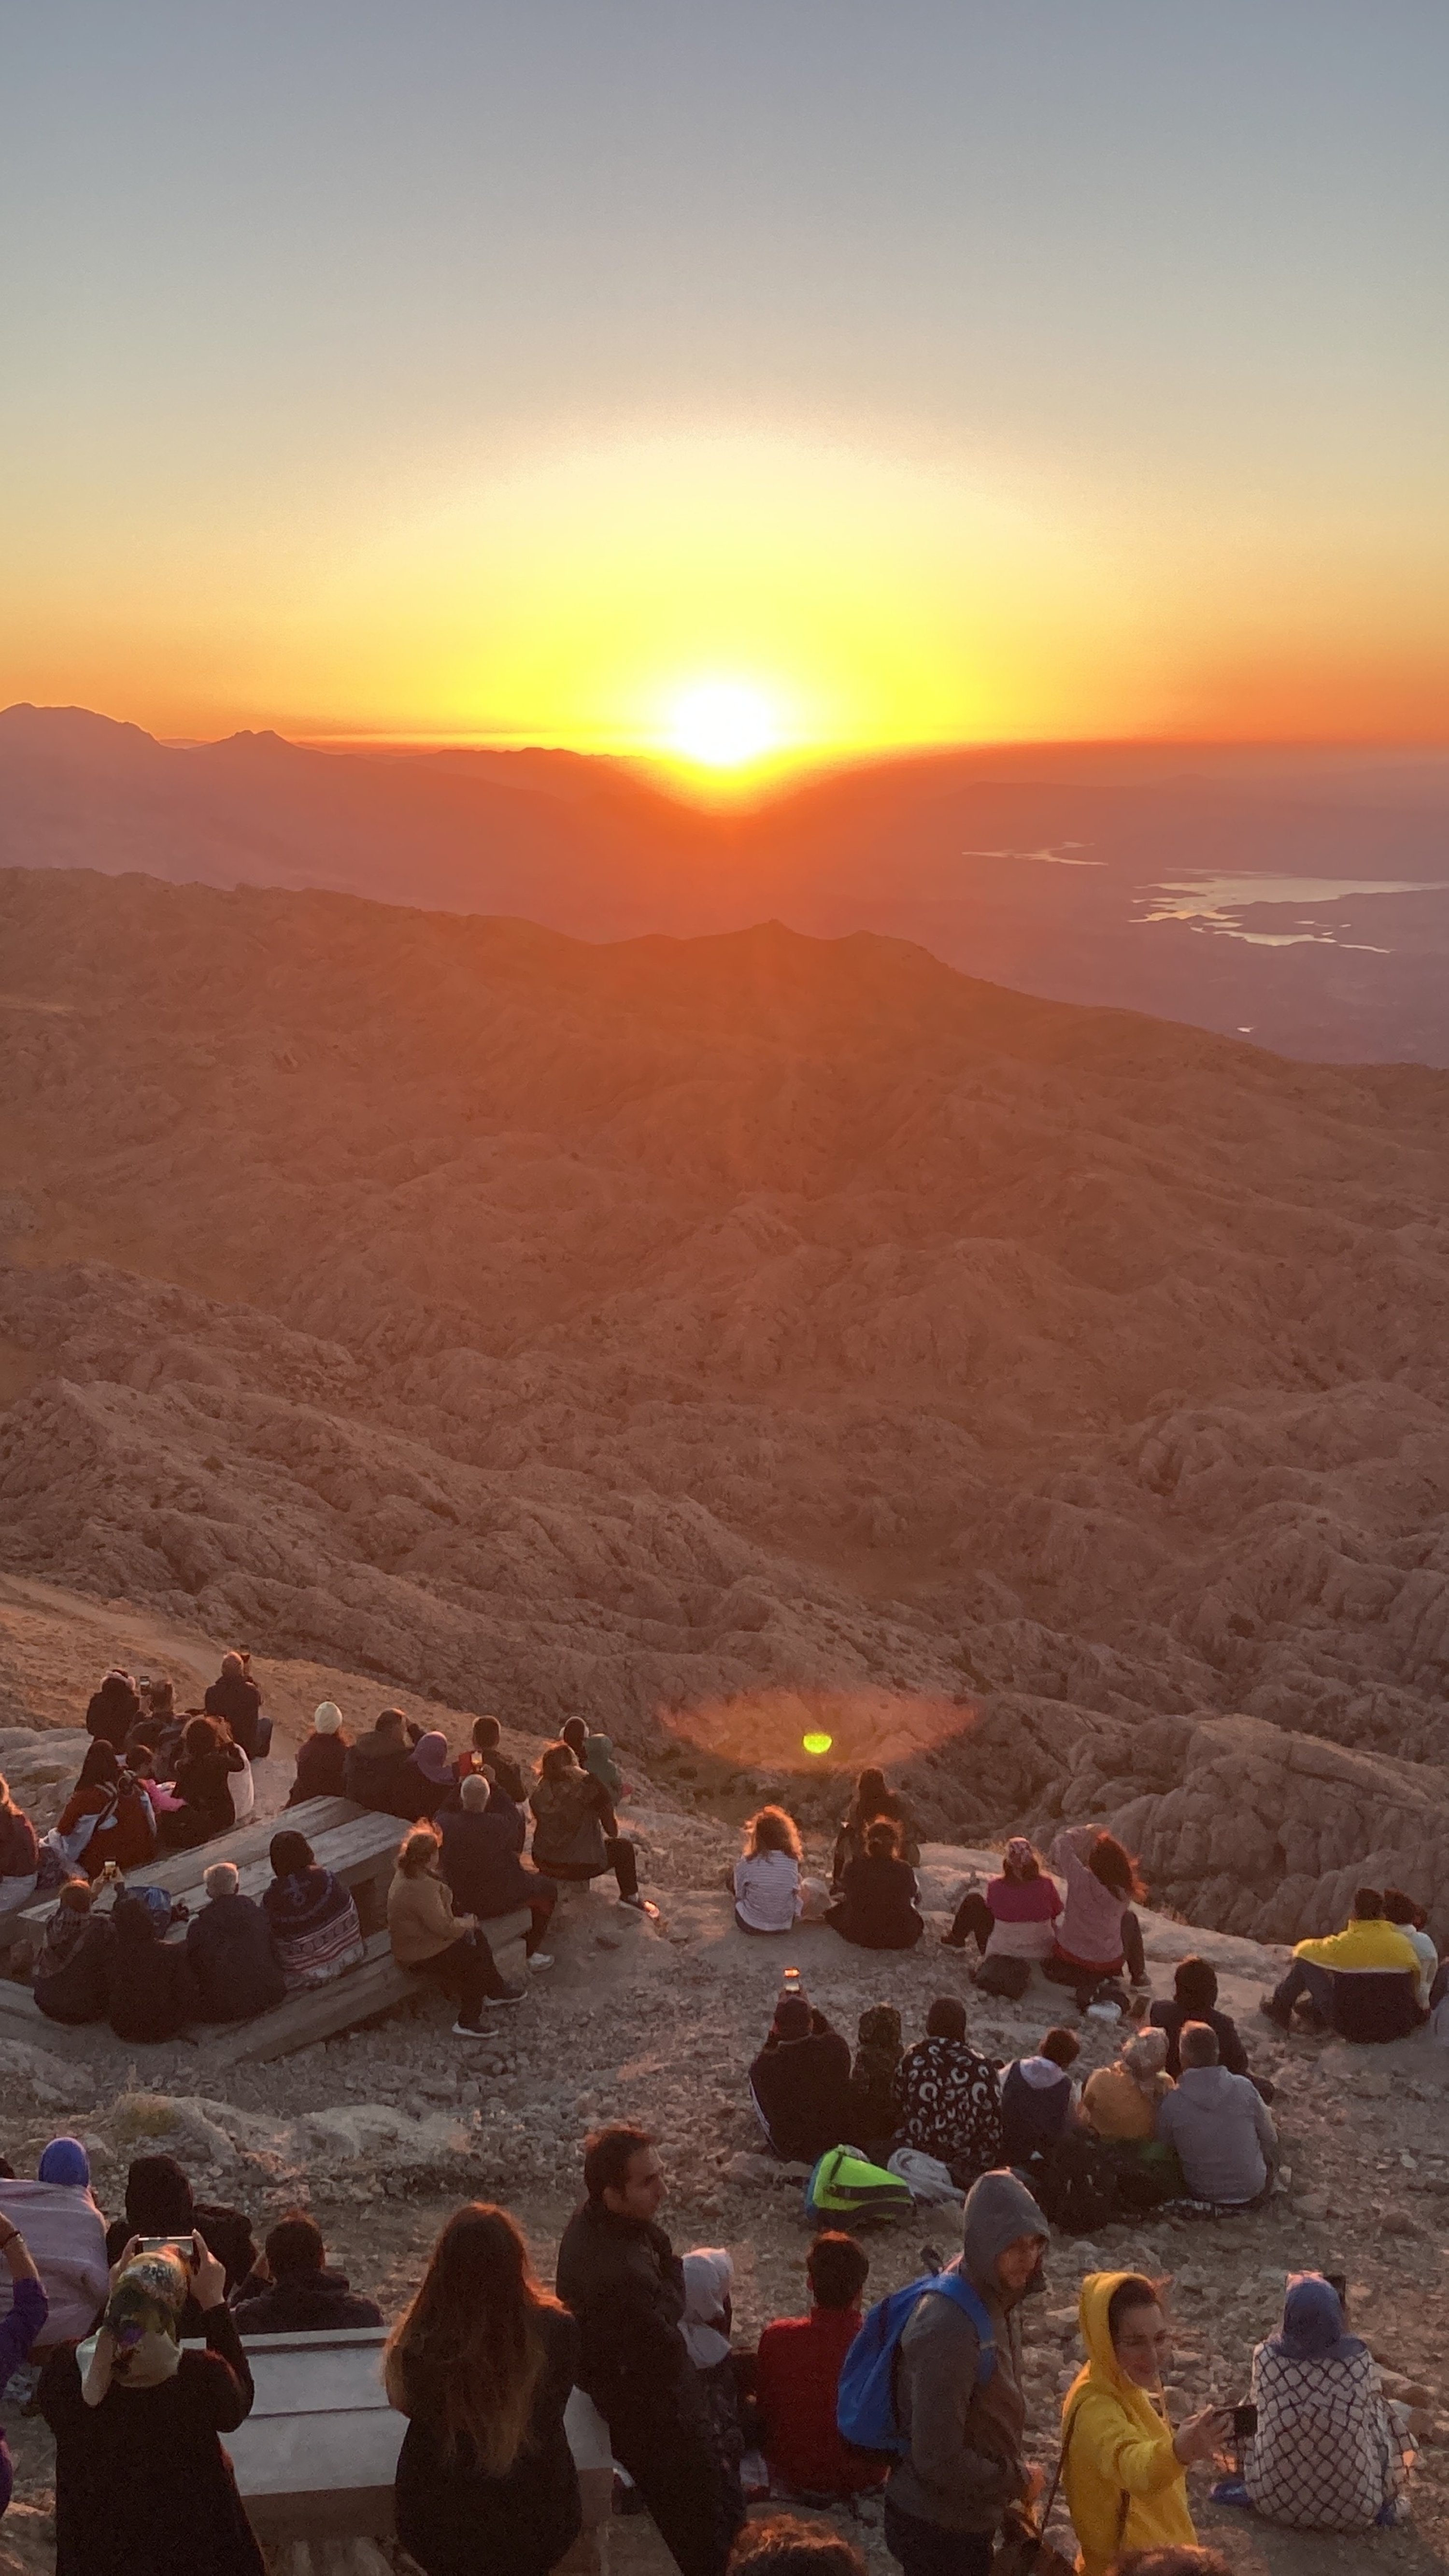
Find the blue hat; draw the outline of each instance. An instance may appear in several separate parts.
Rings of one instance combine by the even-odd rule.
[[[69,2136],[61,2136],[51,2141],[42,2153],[37,2170],[40,2182],[78,2188],[89,2188],[91,2178],[88,2155],[81,2142]]]

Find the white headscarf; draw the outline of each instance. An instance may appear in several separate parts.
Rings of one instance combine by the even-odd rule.
[[[681,2331],[695,2367],[704,2371],[728,2357],[731,2347],[728,2336],[720,2330],[733,2279],[733,2260],[725,2249],[698,2249],[684,2256],[682,2264],[685,2300]]]

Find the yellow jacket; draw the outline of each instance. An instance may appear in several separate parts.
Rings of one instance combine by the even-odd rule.
[[[1306,1939],[1294,1947],[1293,1958],[1338,1973],[1408,1971],[1417,1977],[1421,1962],[1401,1927],[1390,1924],[1385,1918],[1353,1918],[1342,1932],[1319,1938]]]
[[[1172,2428],[1146,2391],[1129,2379],[1116,2362],[1107,2323],[1108,2306],[1116,2287],[1130,2275],[1114,2272],[1088,2275],[1081,2288],[1079,2326],[1089,2358],[1063,2403],[1063,2432],[1071,2431],[1061,2480],[1080,2547],[1077,2576],[1105,2576],[1120,2552],[1197,2543],[1188,2507],[1184,2470],[1174,2454]]]

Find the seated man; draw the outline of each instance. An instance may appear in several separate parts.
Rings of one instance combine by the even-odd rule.
[[[1423,2018],[1418,1999],[1419,1956],[1402,1929],[1385,1920],[1383,1894],[1368,1887],[1356,1891],[1350,1922],[1342,1933],[1298,1943],[1288,1972],[1260,2009],[1284,2032],[1292,2029],[1294,2004],[1305,1998],[1319,2026],[1357,2043],[1386,2042],[1410,2035]]]
[[[591,1732],[582,1717],[570,1717],[560,1728],[560,1739],[570,1744],[580,1765],[593,1773],[601,1782],[612,1798],[617,1798],[624,1790],[624,1780],[615,1760],[612,1741],[606,1734]]]
[[[815,2238],[805,2264],[812,2300],[810,2315],[774,2321],[764,2328],[759,2340],[755,2390],[763,2450],[771,2472],[771,2494],[824,2503],[875,2488],[883,2482],[889,2465],[847,2448],[837,2428],[837,2392],[841,2364],[862,2322],[861,2295],[869,2270],[868,2258],[854,2238],[844,2232],[825,2232]]]
[[[1249,2079],[1230,2072],[1219,2063],[1217,2034],[1206,2024],[1188,2022],[1180,2035],[1181,2074],[1177,2086],[1157,2107],[1156,2141],[1177,2151],[1191,2201],[1206,2209],[1227,2212],[1251,2207],[1267,2197],[1278,2158],[1277,2133],[1266,2105]]]
[[[1002,2134],[997,2072],[992,2062],[972,2048],[966,2036],[966,2011],[958,1996],[937,1997],[928,2011],[926,2037],[905,2051],[895,2072],[895,2093],[899,2122],[898,2144],[920,2150],[946,2165],[963,2188],[1001,2161]]]
[[[534,1969],[545,1969],[553,1963],[540,1947],[557,1900],[557,1884],[522,1862],[526,1820],[519,1808],[492,1789],[483,1774],[470,1774],[459,1783],[460,1810],[441,1816],[441,1868],[459,1914],[470,1914],[485,1924],[527,1907],[533,1918],[524,1946]]]
[[[234,2206],[195,2200],[188,2177],[173,2157],[157,2154],[134,2158],[127,2172],[123,2216],[111,2223],[106,2236],[106,2259],[114,2266],[132,2235],[168,2238],[183,2245],[194,2231],[223,2266],[228,2299],[246,2282],[258,2257],[247,2217]],[[179,2328],[185,2338],[204,2335],[204,2318],[194,2298],[189,2295]]]
[[[411,1758],[423,1730],[390,1707],[381,1712],[373,1728],[348,1746],[344,1763],[344,1793],[349,1800],[373,1812],[392,1814],[410,1823],[430,1814],[438,1796]]]
[[[206,2021],[231,2022],[250,2018],[283,2002],[287,1992],[287,1979],[276,1954],[270,1924],[260,1905],[239,1893],[239,1873],[234,1863],[222,1861],[209,1866],[202,1877],[208,1902],[188,1925],[184,1947],[200,1994],[200,2015]]]
[[[1080,2053],[1080,2038],[1067,2028],[1056,2027],[1046,2032],[1038,2053],[1007,2065],[999,2085],[1002,2129],[1001,2163],[1014,2166],[1029,2163],[1033,2156],[1046,2154],[1079,2123],[1079,2095],[1070,2071]]]
[[[802,1994],[781,1996],[764,2047],[751,2066],[749,2080],[756,2109],[774,2152],[784,2161],[799,2160],[813,2164],[831,2147],[848,2142],[851,2054],[849,2043]]]
[[[268,2231],[264,2249],[232,2312],[237,2329],[243,2337],[376,2327],[383,2323],[381,2311],[373,2301],[351,2292],[347,2277],[326,2267],[324,2236],[311,2217],[293,2210]]]
[[[487,1715],[475,1719],[472,1727],[470,1749],[458,1759],[460,1777],[481,1769],[493,1788],[522,1812],[527,1803],[528,1789],[523,1773],[517,1764],[501,1750],[501,1724],[495,1716]]]
[[[1272,2103],[1275,2089],[1269,2080],[1251,2076],[1245,2047],[1235,2021],[1217,2008],[1219,1987],[1216,1971],[1207,1960],[1192,1955],[1179,1962],[1174,1975],[1174,1997],[1153,2002],[1148,2017],[1150,2024],[1167,2032],[1166,2072],[1175,2082],[1180,2072],[1179,2044],[1182,2027],[1190,2020],[1206,2023],[1218,2035],[1220,2063],[1233,2074],[1248,2075],[1266,2102]]]

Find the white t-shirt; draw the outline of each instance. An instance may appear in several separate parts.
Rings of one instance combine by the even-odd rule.
[[[1434,1943],[1427,1931],[1408,1924],[1395,1926],[1415,1950],[1420,1962],[1418,2001],[1422,2008],[1427,2008],[1430,1990],[1439,1965],[1439,1957]]]
[[[801,1909],[799,1864],[788,1854],[774,1849],[742,1857],[734,1868],[734,1889],[738,1911],[749,1927],[760,1932],[783,1933],[791,1929]]]

